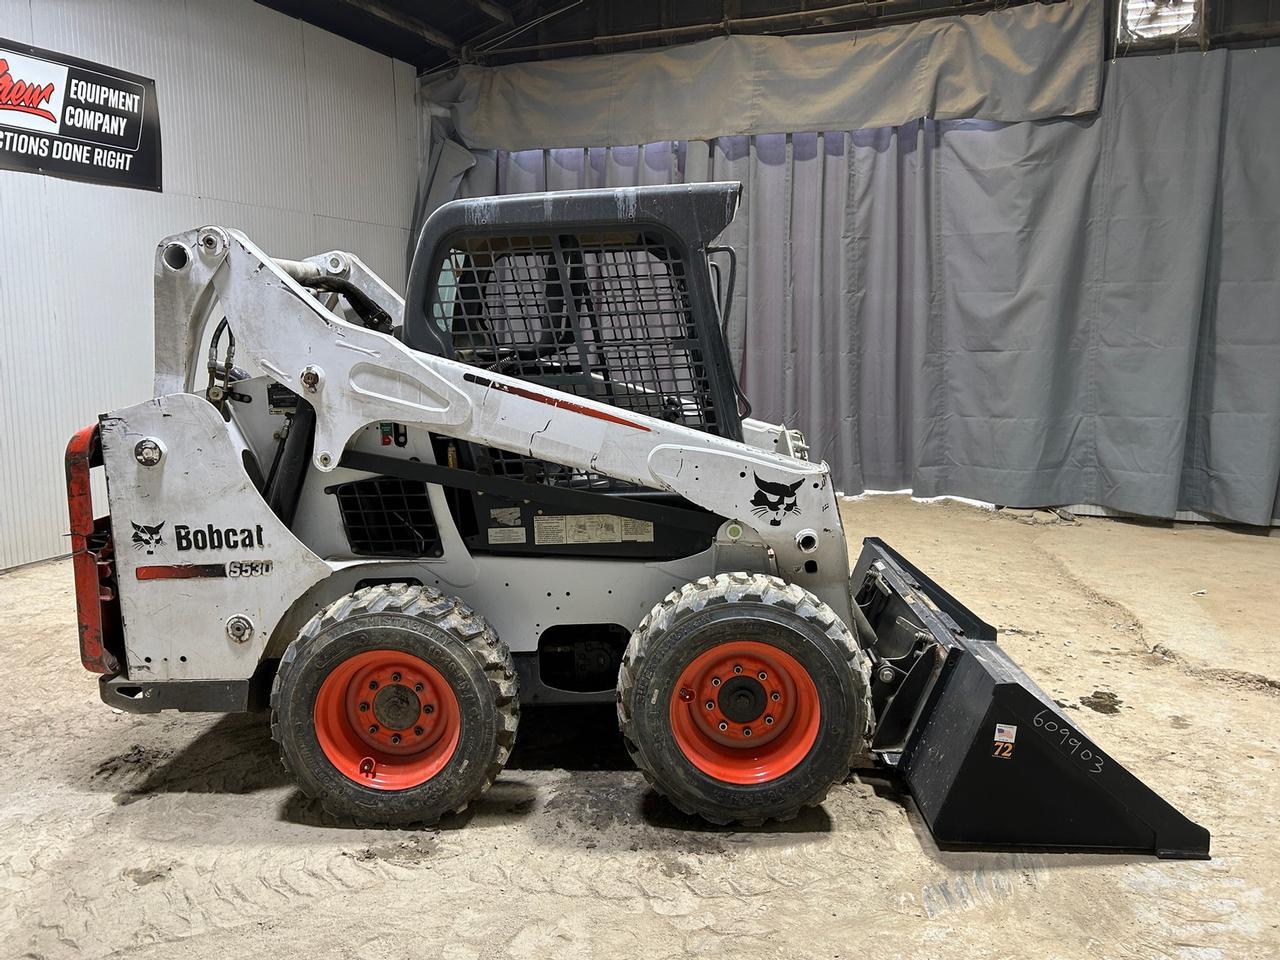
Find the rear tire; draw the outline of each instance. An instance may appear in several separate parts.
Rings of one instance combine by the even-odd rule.
[[[342,597],[312,618],[283,656],[271,690],[272,734],[280,747],[283,761],[304,792],[333,814],[379,825],[431,824],[448,812],[460,812],[487,791],[505,764],[515,740],[519,708],[516,676],[510,654],[484,619],[458,601],[432,588],[394,584],[373,586]]]
[[[619,724],[633,760],[651,783],[679,809],[717,823],[742,822],[750,825],[794,818],[802,808],[821,803],[832,785],[843,780],[868,741],[872,719],[869,662],[849,631],[829,606],[798,586],[764,574],[733,573],[700,579],[671,593],[654,608],[632,635],[618,679]]]

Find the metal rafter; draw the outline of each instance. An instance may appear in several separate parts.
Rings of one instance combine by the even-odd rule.
[[[377,0],[339,0],[345,5],[362,11],[378,19],[415,35],[433,46],[440,48],[451,54],[456,54],[460,45],[446,34],[415,17],[406,14]]]
[[[859,0],[827,7],[802,9],[760,16],[735,16],[742,4],[729,0],[723,5],[724,19],[718,22],[705,22],[681,26],[606,35],[600,32],[593,36],[492,49],[494,56],[542,54],[586,47],[599,50],[631,45],[645,46],[658,43],[691,42],[713,36],[729,34],[783,34],[836,28],[855,29],[860,26],[879,26],[898,22],[982,12],[1000,7],[1022,5],[1033,0],[956,0],[950,7],[922,8],[919,0]]]
[[[512,12],[490,0],[466,0],[467,4],[495,20],[507,26],[513,26],[515,22]]]

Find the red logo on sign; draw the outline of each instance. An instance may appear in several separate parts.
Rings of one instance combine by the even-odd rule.
[[[21,80],[15,80],[9,72],[9,65],[6,59],[0,57],[0,110],[11,110],[41,117],[53,122],[57,119],[53,113],[41,106],[52,98],[54,91],[54,84],[34,85]]]

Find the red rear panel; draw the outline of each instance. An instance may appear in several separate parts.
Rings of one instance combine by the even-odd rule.
[[[70,440],[65,458],[73,565],[75,579],[81,658],[84,669],[97,673],[111,673],[119,670],[119,662],[111,650],[123,651],[123,635],[118,596],[115,585],[114,548],[108,516],[95,520],[92,498],[90,475],[91,468],[102,464],[98,427],[96,423],[79,431]]]

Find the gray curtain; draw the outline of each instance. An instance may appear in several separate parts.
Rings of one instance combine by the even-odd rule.
[[[746,136],[605,148],[473,152],[477,162],[462,178],[460,195],[718,179],[742,180],[745,203],[726,236],[741,258],[729,337],[742,382],[759,418],[798,424],[847,492],[910,487],[920,496],[954,494],[1022,506],[1086,502],[1153,517],[1188,509],[1261,525],[1280,513],[1280,168],[1280,126],[1274,123],[1274,92],[1280,89],[1280,48],[1128,59],[1108,65],[1100,111],[1087,118],[1011,123],[928,120],[862,131]]]

